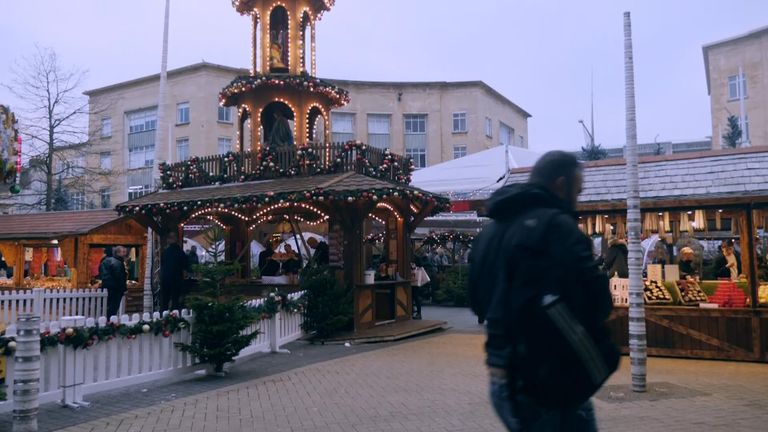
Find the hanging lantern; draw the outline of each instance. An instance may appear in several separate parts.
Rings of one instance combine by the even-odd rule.
[[[689,234],[693,234],[693,228],[690,222],[689,218],[689,214],[686,212],[681,212],[680,217],[681,222],[680,223],[681,227],[680,228],[681,232],[686,230]]]
[[[668,212],[664,212],[663,215],[663,228],[664,232],[668,233],[672,232],[670,217],[670,213]]]
[[[753,225],[754,225],[756,229],[760,229],[764,228],[764,218],[761,210],[756,209],[754,210],[753,211]]]
[[[693,226],[696,231],[704,231],[707,225],[706,221],[705,210],[695,210],[694,215],[694,222]]]
[[[605,230],[604,218],[599,215],[596,216],[595,230],[595,234],[603,234]]]
[[[716,231],[721,231],[722,229],[722,217],[721,219],[722,214],[722,210],[718,210],[715,214],[715,223]]]
[[[616,234],[617,238],[622,239],[626,239],[626,226],[625,221],[623,216],[617,216],[616,223]]]
[[[587,219],[587,235],[591,236],[594,232],[594,225],[593,221],[592,216],[589,216]]]

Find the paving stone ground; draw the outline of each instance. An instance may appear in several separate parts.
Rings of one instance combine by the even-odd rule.
[[[122,412],[118,401],[103,401],[106,406],[117,405],[118,412],[104,415],[101,411],[86,411],[93,419],[61,430],[102,432],[241,431],[289,432],[328,431],[377,432],[382,431],[503,431],[488,402],[486,373],[483,364],[483,337],[465,310],[436,310],[431,319],[443,314],[460,316],[455,330],[396,344],[353,347],[354,353],[280,372],[276,367],[272,375],[246,379],[229,377],[230,382],[214,382],[209,386],[229,385],[205,391],[204,386],[138,409],[130,409],[130,401],[123,401],[125,408]],[[651,358],[649,362],[649,394],[633,395],[627,387],[630,381],[628,360],[623,358],[622,366],[594,401],[601,431],[765,431],[768,420],[768,365],[744,363]],[[294,354],[283,357],[269,356],[267,362],[287,362]],[[342,350],[343,346],[326,347],[317,350]],[[47,407],[45,415],[57,415],[55,410]],[[181,389],[191,384],[177,384]],[[255,358],[254,363],[266,361]]]

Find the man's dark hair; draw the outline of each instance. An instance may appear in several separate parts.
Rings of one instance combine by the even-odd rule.
[[[581,169],[581,164],[574,155],[563,151],[551,151],[546,153],[538,159],[531,172],[529,178],[529,183],[531,183],[547,187],[552,186],[558,178],[564,177],[568,180],[572,179],[577,171]]]

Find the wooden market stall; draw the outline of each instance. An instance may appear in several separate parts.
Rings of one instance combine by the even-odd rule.
[[[106,247],[122,245],[130,249],[126,264],[129,277],[128,292],[126,296],[126,312],[141,311],[143,291],[139,282],[143,280],[146,248],[146,230],[134,220],[122,218],[112,209],[86,211],[54,212],[8,215],[0,215],[0,249],[8,267],[5,278],[0,278],[2,289],[54,288],[71,289],[92,287],[98,276],[98,266]]]
[[[650,355],[768,362],[768,263],[766,256],[768,245],[768,151],[757,147],[690,154],[641,158],[640,177],[646,281],[657,280],[668,297],[655,301],[646,295],[646,318],[648,351]],[[625,166],[623,160],[588,162],[584,170],[584,189],[579,201],[580,227],[595,240],[596,252],[607,247],[606,237],[624,237],[626,233],[626,205]],[[731,241],[740,257],[738,277],[733,280],[719,278],[715,266],[722,241]],[[610,324],[616,340],[628,351],[628,308],[620,303],[615,309]],[[685,246],[694,251],[693,265],[698,269],[695,280],[680,275],[680,253]],[[513,170],[507,184],[527,181],[529,170]],[[701,298],[691,298],[689,289],[703,292]],[[622,303],[621,296],[615,296],[615,302]]]

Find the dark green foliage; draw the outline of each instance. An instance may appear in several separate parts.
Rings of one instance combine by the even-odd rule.
[[[200,275],[202,287],[205,291],[204,295],[191,298],[189,302],[194,314],[194,319],[191,344],[178,344],[181,350],[193,354],[199,361],[213,365],[214,372],[221,373],[225,364],[233,361],[240,351],[249,345],[254,338],[259,334],[259,330],[243,334],[243,331],[256,321],[256,314],[239,298],[227,298],[224,285],[225,279],[236,273],[239,268],[238,264],[208,263],[201,265],[194,266],[194,271]]]
[[[436,303],[441,304],[450,304],[454,306],[468,306],[468,266],[464,265],[457,265],[447,269],[443,275],[438,288],[433,292],[433,298]]]
[[[724,133],[722,137],[724,142],[728,147],[732,148],[736,148],[740,145],[742,138],[742,129],[739,123],[739,118],[734,115],[729,115],[727,118],[727,123],[728,130]]]
[[[53,193],[52,211],[66,211],[71,209],[70,204],[70,200],[69,193],[63,187],[61,178],[59,178]]]
[[[607,151],[601,147],[601,144],[590,144],[586,147],[581,147],[582,153],[582,159],[586,161],[593,161],[606,159],[608,155]]]
[[[352,293],[342,285],[338,284],[335,278],[326,267],[317,267],[305,270],[302,275],[301,287],[305,292],[304,298],[306,306],[302,328],[308,333],[314,332],[315,337],[321,340],[326,339],[337,331],[351,329],[353,321],[353,304]]]

